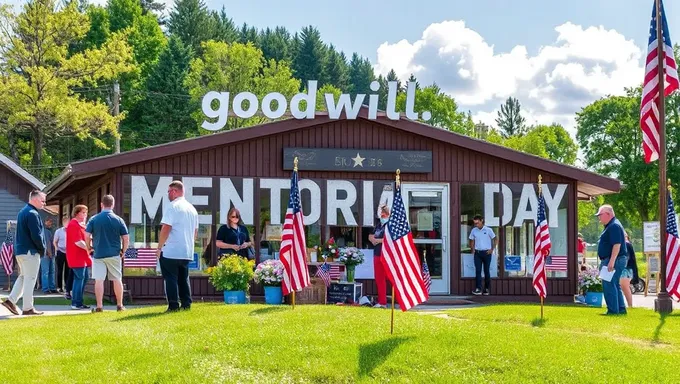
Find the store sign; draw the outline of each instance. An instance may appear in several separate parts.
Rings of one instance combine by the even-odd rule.
[[[359,214],[365,226],[373,226],[378,214],[378,208],[381,203],[391,207],[393,197],[392,182],[380,181],[365,181],[331,180],[319,181],[303,179],[298,182],[302,197],[304,222],[309,225],[319,222],[322,216],[322,208],[325,213],[325,225],[339,225],[341,215],[347,226],[358,226]],[[218,188],[219,203],[219,223],[226,223],[226,215],[232,205],[240,211],[242,219],[246,225],[254,225],[255,178],[246,178],[182,177],[186,200],[198,207],[207,207],[210,211],[209,200],[213,188]],[[130,224],[144,224],[144,212],[151,221],[160,216],[170,202],[167,195],[167,188],[174,178],[170,176],[145,176],[131,175]],[[287,205],[291,179],[281,179],[261,178],[260,183],[260,195],[269,194],[270,214],[270,225],[281,225],[283,219],[281,213]],[[212,214],[199,214],[199,224],[213,224]],[[322,190],[325,196],[322,201]]]
[[[370,172],[393,172],[399,169],[404,173],[432,173],[432,151],[397,151],[375,150],[349,149],[303,148],[284,148],[283,166],[285,170],[293,170],[294,157],[298,157],[298,170],[329,171]]]
[[[505,226],[512,222],[512,226],[519,227],[527,220],[535,221],[537,216],[538,200],[536,184],[524,184],[520,193],[514,192],[506,184],[500,183],[486,183],[484,186],[484,212],[485,224],[491,227],[496,227],[500,225]],[[543,193],[546,206],[548,223],[549,227],[559,227],[558,211],[567,189],[568,184],[559,184],[555,187],[553,186],[543,185]],[[502,210],[502,217],[495,216],[497,197],[497,193],[501,193],[503,205]],[[513,199],[519,197],[519,203],[515,211],[513,205]],[[549,189],[554,188],[553,192]]]
[[[278,92],[267,93],[260,101],[253,92],[241,92],[235,95],[225,92],[210,91],[205,94],[202,100],[202,110],[205,116],[212,120],[204,120],[201,127],[207,130],[216,131],[225,127],[231,110],[238,118],[250,118],[256,115],[260,109],[263,115],[272,120],[282,118],[288,111],[296,119],[314,119],[316,115],[317,97],[317,80],[309,80],[305,92],[296,94],[289,102],[284,95]],[[343,111],[347,119],[352,120],[356,119],[366,99],[367,94],[358,94],[353,98],[348,94],[341,94],[337,100],[333,94],[327,93],[323,95],[328,116],[332,119],[340,119]],[[406,93],[405,115],[408,119],[428,121],[432,118],[430,111],[424,111],[421,115],[414,111],[415,103],[415,82],[408,82]],[[386,113],[387,117],[392,120],[400,120],[400,113],[396,111],[397,81],[390,81],[388,85]],[[380,85],[378,81],[373,81],[370,85],[370,90],[376,93],[368,95],[368,119],[375,120],[377,116]]]

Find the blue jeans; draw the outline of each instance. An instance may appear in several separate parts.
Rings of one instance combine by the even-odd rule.
[[[607,314],[623,314],[627,313],[623,294],[620,282],[621,275],[627,264],[628,258],[627,256],[619,256],[616,260],[614,264],[615,271],[612,279],[609,282],[602,280],[603,285],[604,297],[607,307]],[[609,264],[610,258],[607,258],[601,261],[600,269]]]
[[[485,277],[485,289],[490,289],[491,278],[490,275],[490,267],[491,263],[492,255],[487,253],[487,251],[475,251],[474,256],[474,260],[476,275],[476,288],[482,290],[482,279],[481,274],[483,265]]]
[[[72,268],[71,270],[74,276],[72,290],[72,306],[82,306],[83,302],[84,290],[88,280],[89,275],[88,272],[88,267],[82,267],[80,268]]]
[[[41,277],[41,284],[43,292],[45,293],[56,290],[55,283],[55,262],[54,257],[51,258],[46,256],[42,256],[40,261]]]

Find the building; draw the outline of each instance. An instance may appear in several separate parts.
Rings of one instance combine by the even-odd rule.
[[[159,232],[162,209],[168,202],[166,192],[170,180],[180,179],[185,183],[187,199],[197,207],[200,215],[200,227],[191,282],[195,297],[218,296],[201,270],[217,260],[213,245],[216,232],[231,206],[238,207],[256,245],[258,261],[277,256],[281,227],[287,204],[294,156],[299,158],[300,184],[309,248],[332,237],[337,241],[364,249],[368,256],[366,264],[357,268],[356,277],[364,286],[364,294],[375,294],[370,244],[367,239],[377,218],[379,202],[391,203],[395,170],[400,168],[405,202],[418,250],[425,253],[433,279],[432,296],[468,296],[474,288],[474,264],[467,240],[474,215],[482,214],[498,236],[498,245],[491,272],[493,279],[490,300],[536,300],[531,277],[534,222],[536,211],[538,176],[542,178],[552,242],[548,287],[549,300],[572,301],[577,285],[576,229],[577,223],[577,200],[618,192],[621,186],[618,180],[515,151],[403,118],[393,121],[382,114],[370,120],[364,107],[356,119],[336,119],[317,113],[313,119],[290,119],[102,157],[71,164],[46,189],[50,203],[58,203],[64,213],[76,203],[86,204],[92,213],[98,211],[101,196],[111,192],[117,199],[116,211],[129,223],[132,244],[139,250],[153,247]],[[125,282],[135,298],[162,298],[164,290],[160,274],[151,269],[125,268]],[[261,294],[260,287],[252,287],[251,294]]]

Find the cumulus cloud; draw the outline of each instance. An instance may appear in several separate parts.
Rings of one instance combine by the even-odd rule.
[[[508,96],[518,97],[523,107],[523,113],[529,123],[561,123],[573,132],[575,113],[593,101],[608,94],[622,94],[625,87],[638,85],[642,80],[643,73],[641,59],[643,52],[633,41],[614,30],[608,30],[603,27],[583,27],[569,22],[555,27],[556,37],[551,45],[541,47],[535,55],[530,55],[526,46],[519,45],[507,52],[499,52],[477,32],[467,27],[464,21],[446,21],[428,26],[419,40],[412,43],[404,40],[394,43],[384,42],[377,50],[377,61],[374,67],[375,73],[384,75],[393,68],[401,80],[406,80],[412,72],[423,86],[435,82],[447,93],[454,97],[464,110],[471,109],[475,119],[495,126],[496,112]]]

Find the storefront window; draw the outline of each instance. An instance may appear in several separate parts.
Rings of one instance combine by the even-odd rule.
[[[358,226],[357,217],[359,217],[359,206],[358,185],[356,182],[343,180],[329,180],[326,187],[328,191],[327,214],[327,221],[329,224],[325,230],[323,242],[333,238],[339,247],[353,247],[357,246],[358,240]],[[355,191],[350,195],[349,191]]]
[[[493,218],[498,216],[499,212],[499,208],[493,193],[494,187],[498,187],[498,184],[463,184],[461,187],[460,208],[461,212],[460,223],[460,229],[461,269],[462,278],[475,278],[474,255],[470,247],[469,236],[474,225],[473,220],[474,216],[479,215],[483,216],[485,220],[485,225],[492,229],[496,236],[497,246],[493,254],[490,269],[490,273],[492,278],[498,277],[499,266],[498,257],[498,241],[500,240],[498,222]]]

